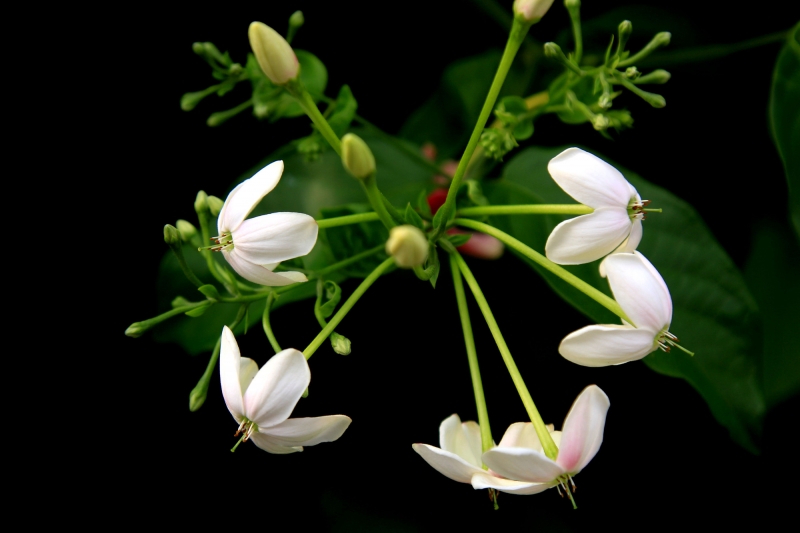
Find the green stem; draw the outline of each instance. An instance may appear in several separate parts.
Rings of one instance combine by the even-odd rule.
[[[370,222],[380,220],[379,215],[375,212],[369,212],[325,219],[319,219],[316,221],[320,229],[324,229],[328,228],[360,223],[363,222]]]
[[[138,337],[146,331],[160,323],[172,317],[186,312],[199,307],[213,305],[213,302],[208,300],[203,300],[172,309],[153,318],[131,324],[126,330],[126,335],[133,337]]]
[[[278,343],[271,326],[269,316],[272,305],[275,299],[275,292],[271,291],[268,296],[262,318],[262,325],[266,335],[274,351],[277,353],[281,351],[281,347]]]
[[[546,455],[552,460],[556,459],[558,450],[534,403],[501,333],[485,297],[463,258],[459,254],[454,253],[455,262],[466,280],[482,312],[505,363],[509,373],[528,414]]]
[[[504,215],[545,214],[574,215],[582,215],[594,212],[593,208],[579,204],[529,204],[527,205],[508,205],[486,206],[476,206],[459,209],[457,213],[460,216]]]
[[[635,326],[616,301],[560,266],[556,264],[512,236],[487,224],[467,219],[454,219],[453,224],[485,233],[495,237],[508,246],[573,286],[622,319]]]
[[[451,270],[456,294],[456,298],[466,347],[472,383],[476,404],[481,435],[482,451],[485,452],[493,446],[492,436],[489,422],[488,413],[480,372],[470,319],[461,275],[454,254],[449,254]]]
[[[320,111],[309,93],[305,87],[299,84],[298,85],[288,84],[286,87],[295,98],[299,104],[311,120],[336,153],[341,157],[342,151],[340,140]]]
[[[373,174],[363,179],[359,180],[368,198],[371,205],[378,217],[387,229],[395,228],[395,223],[384,204],[382,195],[378,189],[374,173]]]
[[[380,244],[380,245],[355,255],[349,258],[331,265],[311,274],[309,279],[313,279],[326,276],[331,273],[355,263],[380,252],[385,249],[385,244]]]
[[[576,64],[579,66],[582,58],[583,50],[582,35],[580,13],[580,4],[576,5],[571,5],[567,7],[571,21],[575,45],[574,59]]]
[[[514,18],[510,34],[499,65],[477,121],[450,185],[447,197],[445,202],[437,213],[439,217],[439,224],[431,238],[433,243],[444,233],[449,218],[455,207],[456,194],[474,151],[477,146],[515,56],[531,25],[523,22],[519,18]]]
[[[390,257],[384,261],[370,273],[330,320],[327,325],[312,341],[303,352],[308,360],[334,330],[355,304],[371,285],[389,268],[394,265],[394,260]]]

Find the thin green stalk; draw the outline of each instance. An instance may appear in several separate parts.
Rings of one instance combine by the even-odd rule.
[[[269,316],[272,305],[275,299],[275,292],[271,291],[268,296],[262,318],[262,325],[266,335],[274,351],[277,353],[281,351],[281,347],[278,343],[271,326]]]
[[[384,261],[369,274],[349,298],[344,303],[330,320],[327,325],[312,341],[303,352],[308,360],[334,330],[355,304],[371,285],[389,268],[395,264],[393,258],[389,257]]]
[[[125,334],[131,337],[139,337],[146,331],[160,323],[174,316],[188,312],[199,307],[213,305],[213,301],[204,300],[203,301],[191,303],[183,306],[177,307],[150,319],[133,323],[126,329]]]
[[[390,229],[396,226],[383,201],[383,198],[378,188],[374,174],[373,174],[365,178],[359,180],[369,200],[372,207],[379,218],[386,228]]]
[[[476,404],[481,435],[482,451],[485,452],[493,446],[492,435],[489,422],[488,413],[480,372],[470,319],[461,275],[454,254],[449,254],[451,270],[455,289],[456,297],[467,353],[472,383]]]
[[[622,319],[633,325],[632,321],[624,312],[617,302],[594,287],[590,285],[562,267],[556,264],[512,236],[487,224],[468,219],[454,219],[453,224],[485,233],[495,237],[511,248],[515,250],[573,286]]]
[[[385,250],[385,244],[380,244],[378,246],[355,255],[342,261],[335,263],[316,272],[312,272],[308,279],[313,279],[326,276],[331,273],[355,263]]]
[[[576,64],[579,65],[581,61],[583,52],[582,34],[580,14],[580,4],[570,3],[567,7],[571,21],[575,45],[574,58]]]
[[[593,208],[580,204],[529,204],[527,205],[507,205],[477,206],[462,208],[457,211],[457,215],[464,216],[503,215],[555,214],[564,215],[579,215],[588,214],[594,212]]]
[[[529,416],[546,455],[554,461],[557,457],[558,449],[554,442],[535,405],[500,331],[499,327],[481,290],[463,258],[458,253],[453,253],[450,257],[454,257],[458,267],[468,284],[482,312],[505,363],[511,377]]]
[[[319,219],[316,221],[320,229],[324,229],[328,228],[360,223],[363,222],[369,222],[381,220],[376,212],[369,212],[325,219]]]
[[[447,222],[455,207],[456,194],[472,156],[477,146],[515,56],[528,31],[530,24],[515,18],[513,22],[511,31],[499,65],[477,121],[450,185],[447,198],[437,214],[440,218],[438,226],[431,238],[432,242],[436,241],[446,229]]]
[[[340,140],[327,121],[319,110],[316,104],[304,86],[295,86],[287,85],[287,88],[315,125],[322,135],[327,141],[340,158],[342,154],[341,142]]]

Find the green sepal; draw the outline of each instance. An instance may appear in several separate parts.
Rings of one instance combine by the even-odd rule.
[[[207,284],[198,288],[198,291],[205,295],[209,300],[213,301],[217,301],[221,298],[215,286],[211,284]]]
[[[417,208],[422,217],[426,219],[426,220],[430,220],[433,216],[429,205],[427,199],[429,193],[426,189],[422,189],[417,197]]]
[[[466,233],[461,233],[457,234],[449,235],[448,234],[447,239],[455,248],[461,246],[470,240],[472,234]]]
[[[409,202],[406,207],[404,215],[405,223],[415,226],[419,229],[424,231],[424,224],[422,219],[418,213],[413,209],[410,202]]]
[[[429,251],[428,258],[426,262],[425,273],[429,276],[429,280],[433,288],[435,289],[440,269],[440,263],[437,251],[435,245],[431,244]]]
[[[340,89],[335,102],[333,112],[328,119],[329,124],[338,137],[342,137],[347,131],[355,116],[358,105],[351,90],[348,85],[343,85]]]
[[[181,296],[176,296],[170,303],[170,304],[173,309],[184,306],[189,305],[192,303],[187,299]]]

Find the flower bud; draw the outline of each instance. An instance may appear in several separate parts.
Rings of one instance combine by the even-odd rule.
[[[544,52],[546,57],[559,61],[565,67],[580,75],[584,75],[578,66],[571,62],[566,56],[560,47],[560,46],[553,42],[548,42],[544,44]]]
[[[125,336],[126,335],[133,338],[137,338],[141,336],[149,327],[138,322],[135,322],[128,327],[125,332]]]
[[[330,339],[333,349],[337,354],[342,355],[349,355],[351,352],[351,341],[347,338],[335,332],[330,335]]]
[[[631,66],[626,69],[625,74],[626,77],[633,80],[638,78],[641,74],[635,66]]]
[[[304,24],[304,16],[302,11],[298,10],[291,15],[289,19],[289,26],[293,28],[298,29]]]
[[[544,16],[551,6],[554,0],[515,0],[513,7],[514,15],[520,17],[526,21],[534,23],[539,21]]]
[[[423,265],[428,255],[429,244],[423,232],[414,226],[410,225],[402,225],[391,228],[389,238],[386,243],[386,253],[394,258],[396,264],[402,268],[411,268]]]
[[[217,197],[212,195],[213,196],[208,196],[207,201],[208,207],[211,215],[215,217],[218,216],[224,204],[223,200]]]
[[[658,69],[645,75],[641,76],[636,80],[638,84],[664,84],[671,78],[671,74],[667,71],[662,69]]]
[[[619,24],[618,29],[618,50],[620,53],[624,50],[626,45],[629,38],[632,33],[632,24],[629,20],[625,20]]]
[[[358,179],[365,179],[372,175],[375,171],[376,166],[374,156],[366,143],[361,138],[354,134],[349,133],[342,136],[342,162],[346,170],[353,176]]]
[[[259,65],[264,74],[276,85],[283,85],[298,76],[300,67],[296,56],[288,42],[272,28],[260,22],[252,22],[249,27],[248,33],[250,44]]]
[[[180,246],[181,242],[181,237],[179,231],[173,226],[169,224],[164,226],[164,237],[165,243],[171,246],[177,245]]]
[[[190,242],[197,234],[197,230],[194,225],[187,221],[183,219],[179,219],[176,223],[177,229],[180,234],[181,238],[184,242]]]
[[[207,195],[204,191],[200,190],[198,193],[194,204],[194,208],[197,213],[204,213],[208,210]]]
[[[190,400],[189,407],[191,412],[197,411],[204,403],[207,397],[208,383],[201,379],[201,381],[190,393]]]
[[[594,116],[592,120],[592,124],[595,130],[602,131],[608,128],[610,124],[609,120],[605,115],[599,114]]]

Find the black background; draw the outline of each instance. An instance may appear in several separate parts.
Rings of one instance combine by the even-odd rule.
[[[531,530],[580,531],[597,524],[632,531],[659,526],[688,527],[736,525],[746,516],[767,527],[784,514],[797,491],[792,424],[797,422],[797,397],[779,406],[766,417],[760,457],[750,454],[731,441],[696,392],[686,382],[657,375],[640,362],[600,370],[575,366],[556,355],[562,335],[585,325],[587,320],[558,299],[535,274],[509,255],[496,262],[471,261],[543,417],[559,426],[574,399],[587,384],[597,383],[612,399],[601,451],[578,478],[577,512],[553,491],[526,497],[501,494],[499,511],[493,511],[485,492],[450,481],[429,467],[410,449],[413,441],[438,445],[438,424],[455,411],[465,420],[476,417],[452,286],[445,268],[435,291],[405,272],[377,282],[338,328],[353,340],[353,354],[342,358],[323,346],[312,360],[311,397],[300,402],[293,417],[346,413],[354,422],[341,439],[289,456],[274,456],[247,444],[231,455],[235,425],[225,407],[214,375],[206,404],[197,414],[188,412],[188,395],[206,366],[207,355],[191,357],[175,346],[122,337],[127,325],[155,314],[157,265],[167,249],[161,238],[163,224],[193,217],[193,198],[200,188],[224,198],[231,183],[277,147],[309,131],[305,119],[262,124],[246,113],[213,130],[204,124],[208,115],[247,99],[247,91],[210,99],[188,114],[179,109],[180,95],[212,84],[207,66],[190,50],[193,41],[211,41],[243,63],[248,51],[247,25],[258,19],[284,33],[289,14],[301,8],[307,18],[293,45],[313,52],[329,67],[329,95],[348,82],[359,102],[359,113],[393,134],[430,95],[447,63],[505,44],[505,31],[470,2],[416,1],[351,5],[347,2],[226,3],[210,9],[186,5],[181,13],[132,12],[124,23],[119,102],[110,109],[120,141],[108,152],[123,161],[121,175],[132,184],[112,216],[126,246],[117,263],[126,285],[109,327],[125,390],[117,392],[128,430],[111,441],[104,460],[122,482],[121,504],[137,509],[133,519],[159,514],[187,525],[201,525],[216,515],[242,528],[316,527],[320,530],[431,531],[442,526],[469,528],[515,526]],[[658,111],[628,96],[636,127],[608,142],[587,126],[565,126],[548,117],[539,121],[532,142],[547,146],[579,144],[595,149],[692,203],[739,267],[746,262],[754,229],[763,223],[786,225],[786,187],[780,161],[769,136],[766,108],[778,43],[712,61],[668,68],[674,77],[662,90],[668,106]],[[790,28],[798,14],[698,1],[690,7],[662,1],[647,3],[684,18],[692,31],[674,32],[670,50],[692,45],[730,43]],[[526,416],[476,306],[473,319],[494,437],[498,441],[507,425]],[[309,302],[283,307],[272,319],[282,345],[303,348],[317,331]],[[541,42],[553,40],[569,21],[558,1],[531,33]],[[244,354],[263,364],[270,348],[258,332],[238,340]],[[632,2],[586,2],[582,9],[585,20]],[[357,286],[352,281],[342,285],[346,295]],[[509,289],[508,280],[524,279]]]

